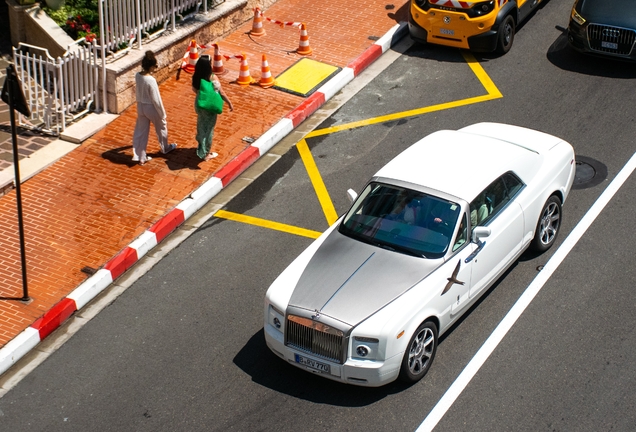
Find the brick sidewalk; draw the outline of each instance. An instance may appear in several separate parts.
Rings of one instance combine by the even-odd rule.
[[[191,76],[183,72],[179,81],[170,79],[159,86],[167,112],[170,141],[178,141],[178,149],[167,155],[160,155],[156,137],[151,133],[148,150],[153,159],[143,166],[133,163],[131,142],[137,112],[134,106],[125,111],[112,123],[56,163],[22,185],[27,252],[30,303],[0,299],[0,348],[32,324],[89,277],[82,269],[99,269],[249,146],[242,137],[258,138],[303,102],[304,98],[273,89],[263,89],[257,85],[242,87],[229,82],[238,77],[238,60],[225,61],[225,67],[231,72],[219,78],[236,108],[221,115],[216,127],[213,147],[220,157],[205,163],[196,157],[194,94],[190,88]],[[310,2],[299,0],[280,0],[263,14],[274,19],[307,22],[313,59],[341,67],[347,66],[397,23],[406,20],[406,3],[393,8],[378,0],[342,2],[337,0]],[[248,36],[251,20],[230,33],[223,41],[196,41],[200,44],[218,42],[224,55],[247,53],[252,77],[259,79],[261,53],[267,55],[272,74],[276,76],[301,57],[293,52],[298,46],[298,30],[264,23],[267,35],[253,40]],[[0,227],[0,297],[22,297],[22,289],[15,192],[0,197],[0,217],[4,222]]]

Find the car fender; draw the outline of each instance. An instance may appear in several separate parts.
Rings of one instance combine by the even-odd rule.
[[[519,23],[518,22],[518,9],[516,1],[510,1],[505,4],[502,7],[499,11],[496,19],[491,29],[497,29],[501,23],[508,15],[512,15],[515,20],[515,24]]]
[[[420,287],[414,287],[394,301],[359,324],[352,331],[352,335],[379,337],[381,342],[379,348],[381,355],[386,359],[399,355],[403,355],[415,330],[426,320],[433,319],[438,327],[438,336],[445,324],[442,316],[438,316],[434,311],[439,307],[434,300],[442,301],[440,296],[445,284],[439,280],[434,280],[445,275],[438,275],[437,277],[427,278],[420,282]],[[443,317],[449,314],[442,311]],[[419,305],[427,305],[423,307]]]

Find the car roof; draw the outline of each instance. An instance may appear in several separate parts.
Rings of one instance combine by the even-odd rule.
[[[526,183],[536,174],[543,159],[539,152],[504,140],[465,131],[442,130],[427,136],[405,150],[377,172],[375,176],[407,182],[431,188],[470,202],[493,181],[505,172],[512,171]],[[535,132],[527,129],[517,128],[524,131]]]

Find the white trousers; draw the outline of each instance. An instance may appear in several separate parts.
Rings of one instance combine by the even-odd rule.
[[[158,113],[153,104],[137,103],[137,108],[138,114],[133,137],[133,151],[134,159],[144,162],[146,161],[146,151],[151,122],[154,125],[158,140],[161,147],[161,151],[165,152],[168,147],[168,132],[166,119],[162,117],[160,113]]]

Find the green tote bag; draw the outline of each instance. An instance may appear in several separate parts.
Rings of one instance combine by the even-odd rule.
[[[211,82],[201,78],[200,87],[196,102],[198,107],[204,110],[212,112],[216,114],[221,114],[223,109],[223,100],[218,92],[214,88],[213,84]]]

